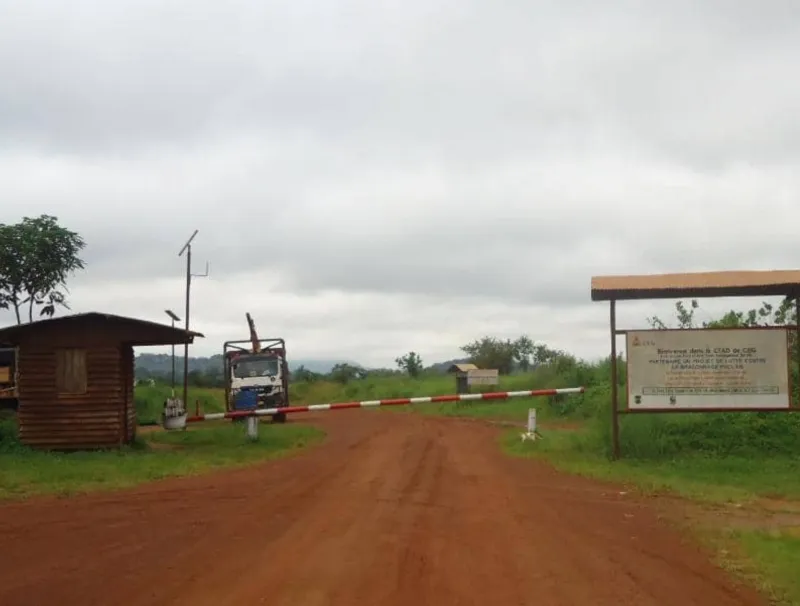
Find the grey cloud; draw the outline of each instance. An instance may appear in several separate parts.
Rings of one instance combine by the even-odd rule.
[[[458,294],[472,298],[579,304],[587,300],[590,276],[600,273],[663,271],[730,267],[733,253],[774,265],[779,258],[789,259],[794,238],[785,220],[777,226],[772,216],[754,210],[774,192],[769,208],[777,215],[792,216],[793,207],[779,204],[799,184],[778,174],[732,174],[717,178],[653,170],[645,165],[605,163],[570,166],[557,162],[522,179],[519,170],[484,171],[468,177],[443,173],[432,179],[414,172],[386,173],[385,184],[363,167],[359,178],[344,173],[316,198],[299,184],[288,205],[268,198],[259,207],[258,196],[215,204],[216,193],[202,192],[196,206],[186,197],[176,209],[132,206],[116,215],[81,219],[77,210],[71,211],[88,241],[87,263],[93,279],[181,276],[185,265],[176,253],[195,226],[202,230],[195,244],[195,270],[201,273],[205,260],[212,263],[212,279],[266,269],[281,277],[283,287],[306,292],[334,289],[368,292]],[[636,178],[623,175],[628,167],[635,167]],[[257,181],[247,181],[244,189],[261,187]],[[292,192],[285,183],[277,188]]]
[[[619,142],[703,165],[745,157],[775,158],[772,150],[797,149],[789,127],[762,116],[765,106],[790,121],[800,93],[788,71],[797,60],[797,4],[738,2],[633,4],[613,12],[591,3],[445,3],[396,7],[347,3],[324,9],[316,4],[278,7],[240,1],[223,10],[201,2],[170,10],[154,5],[86,5],[85,9],[60,13],[42,2],[11,9],[2,56],[18,58],[0,65],[1,128],[8,140],[40,141],[60,149],[124,148],[161,141],[199,141],[222,133],[260,132],[265,139],[302,134],[352,147],[366,147],[387,160],[402,147],[439,149],[451,159],[467,162],[535,149],[546,153],[553,145],[585,145],[588,137],[601,140],[613,133]],[[24,45],[29,51],[21,55],[11,51]]]

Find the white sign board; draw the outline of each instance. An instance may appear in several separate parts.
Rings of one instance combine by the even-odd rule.
[[[691,410],[712,408],[735,409],[777,409],[790,407],[788,359],[788,334],[784,329],[685,329],[628,331],[627,339],[628,410],[680,409]]]
[[[476,385],[497,385],[499,381],[499,371],[496,369],[472,369],[467,371],[467,384],[471,386]]]

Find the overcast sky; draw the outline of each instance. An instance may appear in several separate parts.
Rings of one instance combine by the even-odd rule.
[[[521,333],[591,359],[608,353],[607,305],[590,301],[590,276],[601,274],[799,267],[800,253],[800,2],[792,0],[617,1],[443,0],[235,1],[0,1],[0,223],[48,212],[85,237],[87,269],[70,283],[73,311],[104,311],[164,321],[166,306],[182,315],[184,262],[176,254],[195,228],[195,271],[211,263],[211,276],[194,281],[192,325],[207,336],[191,349],[194,355],[217,353],[225,339],[246,337],[245,311],[251,311],[263,336],[284,336],[295,358],[348,358],[370,365],[391,365],[395,357],[413,348],[428,362],[456,357],[461,345],[484,334],[515,337]],[[669,316],[673,301],[620,304],[620,324],[641,328],[652,313]],[[704,301],[702,319],[733,305],[747,307],[752,300]]]

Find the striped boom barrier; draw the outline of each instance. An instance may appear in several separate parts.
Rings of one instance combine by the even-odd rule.
[[[293,413],[391,406],[427,403],[438,403],[462,401],[491,400],[501,400],[519,397],[533,397],[583,393],[584,387],[566,388],[470,394],[460,394],[405,398],[359,401],[276,408],[260,409],[249,411],[236,411],[220,413],[211,413],[187,418],[186,423],[193,422],[273,415],[277,413]]]

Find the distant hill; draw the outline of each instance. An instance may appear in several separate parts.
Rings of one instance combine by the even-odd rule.
[[[171,374],[172,364],[171,354],[161,354],[143,353],[136,356],[135,361],[135,373],[137,378],[146,378],[152,376],[165,376]],[[206,374],[222,374],[223,366],[221,353],[208,357],[188,357],[189,372],[196,371]],[[316,373],[328,373],[336,364],[349,361],[345,360],[332,360],[322,359],[314,360],[294,359],[289,362],[290,370],[295,370],[301,366]],[[183,370],[183,356],[175,355],[176,373],[181,377]]]

